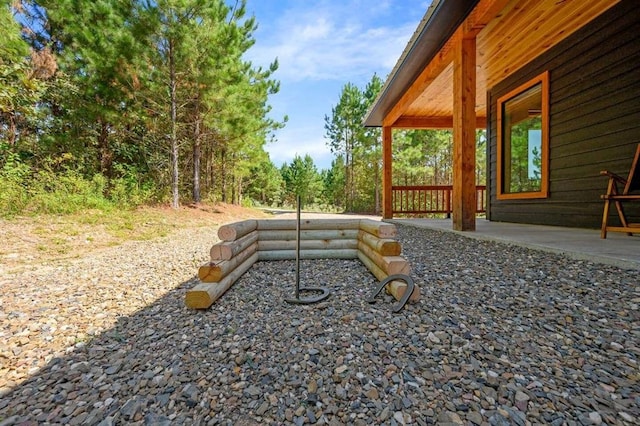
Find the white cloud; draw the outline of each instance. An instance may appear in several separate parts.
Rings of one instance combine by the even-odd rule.
[[[284,163],[290,163],[296,155],[303,157],[306,155],[310,155],[318,169],[325,169],[329,168],[332,159],[332,155],[326,141],[322,136],[318,136],[318,131],[314,129],[313,130],[302,127],[300,128],[286,128],[278,132],[278,136],[276,141],[268,144],[266,148],[270,155],[272,161],[278,168]]]
[[[338,101],[341,87],[349,81],[363,88],[375,72],[384,80],[397,61],[430,2],[417,0],[328,0],[254,0],[259,26],[255,34],[256,43],[247,53],[247,59],[260,66],[266,66],[278,58],[279,68],[273,77],[281,82],[281,92],[270,100],[274,108],[272,115],[278,119],[286,114],[290,118],[285,128],[275,132],[276,141],[268,144],[265,148],[276,166],[291,162],[295,155],[310,155],[319,169],[329,169],[333,157],[326,143],[323,116],[331,113],[332,105]]]
[[[250,59],[259,64],[267,64],[277,57],[281,66],[276,77],[283,81],[320,80],[338,80],[346,82],[355,79],[369,79],[374,71],[387,73],[393,67],[415,28],[417,22],[412,22],[394,26],[385,21],[386,26],[372,26],[366,19],[372,17],[365,12],[366,6],[356,1],[339,6],[323,7],[307,7],[303,9],[291,9],[284,13],[277,22],[270,23],[274,28],[262,36],[258,35],[256,44],[249,53]]]

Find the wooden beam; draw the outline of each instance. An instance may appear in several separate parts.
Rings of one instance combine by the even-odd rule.
[[[453,117],[430,117],[408,116],[402,116],[393,124],[393,128],[414,129],[453,129]],[[486,129],[486,117],[482,116],[476,116],[476,129]]]
[[[384,256],[360,240],[358,243],[358,251],[364,254],[375,263],[377,267],[384,271],[387,275],[402,274],[409,275],[411,272],[411,268],[409,262],[401,256]]]
[[[395,225],[390,223],[386,223],[370,219],[360,219],[360,230],[367,232],[379,238],[393,238],[397,237],[397,229]]]
[[[320,240],[299,240],[300,250],[323,250],[346,249],[357,249],[357,239],[322,239]],[[298,242],[294,240],[264,240],[258,242],[258,251],[265,251],[290,250],[295,250],[298,244]]]
[[[377,279],[381,281],[387,278],[388,274],[383,271],[375,262],[362,252],[358,251],[358,258],[369,270]],[[404,282],[399,280],[395,280],[386,285],[386,291],[393,296],[396,300],[400,300],[406,291],[408,285]],[[411,302],[415,302],[419,300],[420,294],[419,286],[416,284],[409,300]]]
[[[309,250],[299,250],[299,259],[357,259],[358,249],[311,249]],[[271,250],[267,251],[258,251],[259,260],[263,261],[284,260],[291,260],[296,259],[296,250]]]
[[[392,128],[388,126],[383,126],[382,131],[382,152],[383,174],[382,190],[383,212],[383,219],[390,219],[393,217],[392,198]]]
[[[476,39],[459,36],[455,45],[453,93],[454,102],[453,121],[453,200],[452,212],[454,229],[462,231],[475,231],[476,194],[475,181],[475,137],[476,123],[475,110],[476,88]]]
[[[358,241],[361,241],[366,244],[377,252],[384,256],[401,256],[401,244],[397,241],[393,239],[383,238],[379,238],[374,235],[364,231],[360,231],[358,235]],[[356,243],[356,249],[357,247],[357,241]]]
[[[510,0],[480,0],[476,6],[460,26],[458,30],[451,37],[423,70],[409,88],[387,114],[383,120],[383,126],[394,126],[394,123],[400,119],[404,113],[418,98],[437,77],[441,74],[454,59],[454,47],[460,38],[475,38],[478,33],[494,18],[503,10]]]
[[[258,251],[258,245],[257,241],[255,241],[242,251],[228,260],[223,260],[207,264],[200,267],[198,272],[198,276],[201,281],[209,283],[214,282],[220,282],[225,277],[235,270],[239,265],[243,263],[254,254]]]
[[[300,231],[300,240],[326,240],[349,239],[356,239],[359,231],[358,229],[346,229],[342,230],[330,229],[314,229],[310,230],[304,230]],[[270,229],[266,230],[258,230],[258,241],[265,241],[274,240],[277,241],[296,241],[297,237],[297,230],[285,230]]]
[[[416,80],[403,95],[397,103],[393,107],[383,120],[383,126],[392,126],[403,114],[407,109],[425,90],[438,76],[448,65],[453,60],[453,52],[451,38],[440,51],[436,55],[420,74]]]
[[[306,219],[302,218],[300,222],[300,230],[359,230],[360,226],[360,219]],[[270,230],[296,230],[297,226],[297,220],[293,219],[259,219],[257,222],[257,231]]]

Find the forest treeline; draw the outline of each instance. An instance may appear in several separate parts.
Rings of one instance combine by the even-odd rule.
[[[326,140],[335,157],[329,170],[318,170],[311,156],[297,156],[289,163],[275,166],[264,149],[276,131],[286,125],[287,117],[271,119],[269,97],[279,91],[277,58],[265,69],[244,59],[255,41],[256,20],[247,14],[246,1],[200,0],[16,0],[0,9],[0,215],[7,216],[32,212],[63,213],[89,208],[131,207],[151,203],[179,204],[206,201],[269,206],[291,206],[299,193],[305,205],[340,211],[379,212],[381,200],[381,130],[362,127],[363,118],[382,87],[382,81],[376,74],[363,89],[347,82],[330,114],[325,115]],[[404,184],[443,184],[451,182],[451,132],[441,131],[398,131],[394,133],[394,181]],[[480,166],[478,181],[484,180]]]
[[[279,91],[279,82],[272,77],[278,66],[276,59],[266,70],[244,59],[246,51],[254,44],[255,18],[247,16],[245,0],[228,4],[221,0],[18,0],[1,8],[0,67],[0,161],[4,182],[0,197],[11,199],[14,210],[33,203],[33,195],[54,192],[61,184],[66,191],[133,204],[169,200],[175,207],[181,202],[198,202],[206,198],[239,203],[242,188],[255,164],[269,161],[264,146],[272,132],[283,125],[286,117],[279,121],[269,118],[268,96]]]

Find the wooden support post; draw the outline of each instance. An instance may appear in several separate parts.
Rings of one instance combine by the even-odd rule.
[[[382,131],[382,155],[383,175],[382,190],[383,212],[383,219],[391,219],[393,215],[392,184],[392,128],[388,126],[383,126]]]
[[[464,38],[461,31],[454,36],[454,52],[453,101],[454,105],[453,112],[453,206],[453,229],[463,231],[475,231],[476,198],[475,179],[475,150],[476,119],[475,112],[476,90],[476,41],[474,37]]]

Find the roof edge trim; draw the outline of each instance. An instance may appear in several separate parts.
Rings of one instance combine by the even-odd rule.
[[[422,71],[433,59],[480,0],[434,0],[431,4],[387,79],[378,96],[367,113],[363,123],[364,127],[382,127],[384,118],[418,77]]]

